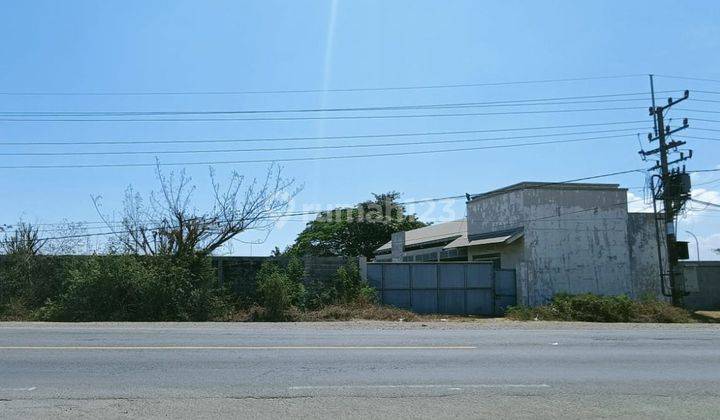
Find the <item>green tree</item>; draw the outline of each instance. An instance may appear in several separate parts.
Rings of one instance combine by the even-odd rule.
[[[340,208],[321,213],[315,220],[307,224],[306,228],[299,234],[290,250],[291,253],[308,254],[323,256],[364,256],[368,258],[372,258],[376,249],[390,240],[392,233],[410,230],[425,226],[414,214],[408,215],[404,206],[397,201],[400,196],[399,192],[389,192],[384,194],[373,194],[373,200],[368,200],[350,208]]]

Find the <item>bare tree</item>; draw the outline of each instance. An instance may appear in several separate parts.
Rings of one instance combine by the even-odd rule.
[[[92,252],[92,246],[90,237],[87,233],[87,228],[85,222],[72,222],[66,219],[54,226],[51,235],[47,237],[46,242],[43,248],[43,253],[50,255],[71,255],[86,254]]]
[[[279,217],[287,210],[289,202],[299,190],[293,188],[294,180],[283,177],[279,167],[272,165],[268,170],[264,179],[246,182],[245,177],[236,172],[232,173],[226,187],[222,188],[216,178],[214,170],[210,170],[213,195],[213,207],[208,211],[202,212],[191,206],[196,187],[191,184],[192,180],[183,170],[178,174],[164,175],[158,166],[155,172],[161,188],[151,193],[147,201],[131,187],[126,190],[121,223],[112,224],[98,211],[105,222],[116,234],[115,240],[127,252],[149,255],[209,255],[239,234],[248,230],[271,230]],[[99,209],[98,198],[94,198],[95,206]]]
[[[7,255],[22,255],[31,256],[39,254],[46,241],[40,237],[38,228],[32,224],[21,222],[14,227],[10,226],[12,233],[5,231],[3,239],[0,243],[3,253]]]

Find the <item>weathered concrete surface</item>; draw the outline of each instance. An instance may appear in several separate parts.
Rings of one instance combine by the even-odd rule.
[[[683,270],[685,288],[688,294],[685,298],[684,302],[686,307],[693,310],[720,310],[720,261],[703,261],[699,262],[691,261],[685,261],[681,263]]]
[[[628,234],[632,289],[630,295],[636,298],[651,296],[661,299],[666,299],[663,295],[660,280],[660,263],[658,259],[658,240],[653,213],[628,213]],[[667,259],[664,236],[660,235],[661,252],[664,270],[667,271]]]
[[[557,293],[632,294],[631,268],[628,238],[628,216],[626,202],[626,191],[613,184],[563,184],[538,187],[531,185],[514,190],[491,193],[479,197],[468,203],[467,207],[469,236],[522,227],[524,233],[522,253],[510,247],[502,251],[502,258],[513,262],[518,275],[519,302],[531,305],[544,303]],[[477,254],[481,249],[473,249],[471,254]]]
[[[557,418],[600,417],[648,418],[716,418],[720,412],[720,327],[713,325],[638,325],[543,323],[483,321],[475,323],[426,323],[222,324],[33,324],[8,323],[0,325],[0,418],[269,418],[273,417],[326,418],[478,418],[482,417]]]
[[[625,293],[631,289],[627,229],[626,191],[622,189],[606,190],[565,190],[529,189],[524,192],[529,221],[524,235],[528,281],[533,292],[528,298],[531,305],[542,303],[558,293],[590,293],[614,295]]]

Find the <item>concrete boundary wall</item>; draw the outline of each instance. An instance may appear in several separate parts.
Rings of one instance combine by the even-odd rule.
[[[701,261],[697,262],[685,261],[681,263],[683,272],[685,289],[688,294],[685,298],[685,308],[693,310],[720,310],[720,261]]]

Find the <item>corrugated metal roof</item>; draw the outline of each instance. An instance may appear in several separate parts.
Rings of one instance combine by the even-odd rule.
[[[480,239],[469,240],[467,235],[463,235],[444,247],[442,249],[451,249],[471,246],[492,244],[503,243],[508,244],[523,236],[523,231],[517,231],[515,232],[504,232],[494,236],[485,237]]]
[[[446,241],[463,236],[467,236],[467,223],[466,219],[459,220],[435,224],[421,228],[416,229],[405,232],[405,247],[419,246],[419,245]],[[391,250],[391,241],[377,249],[378,252]]]

